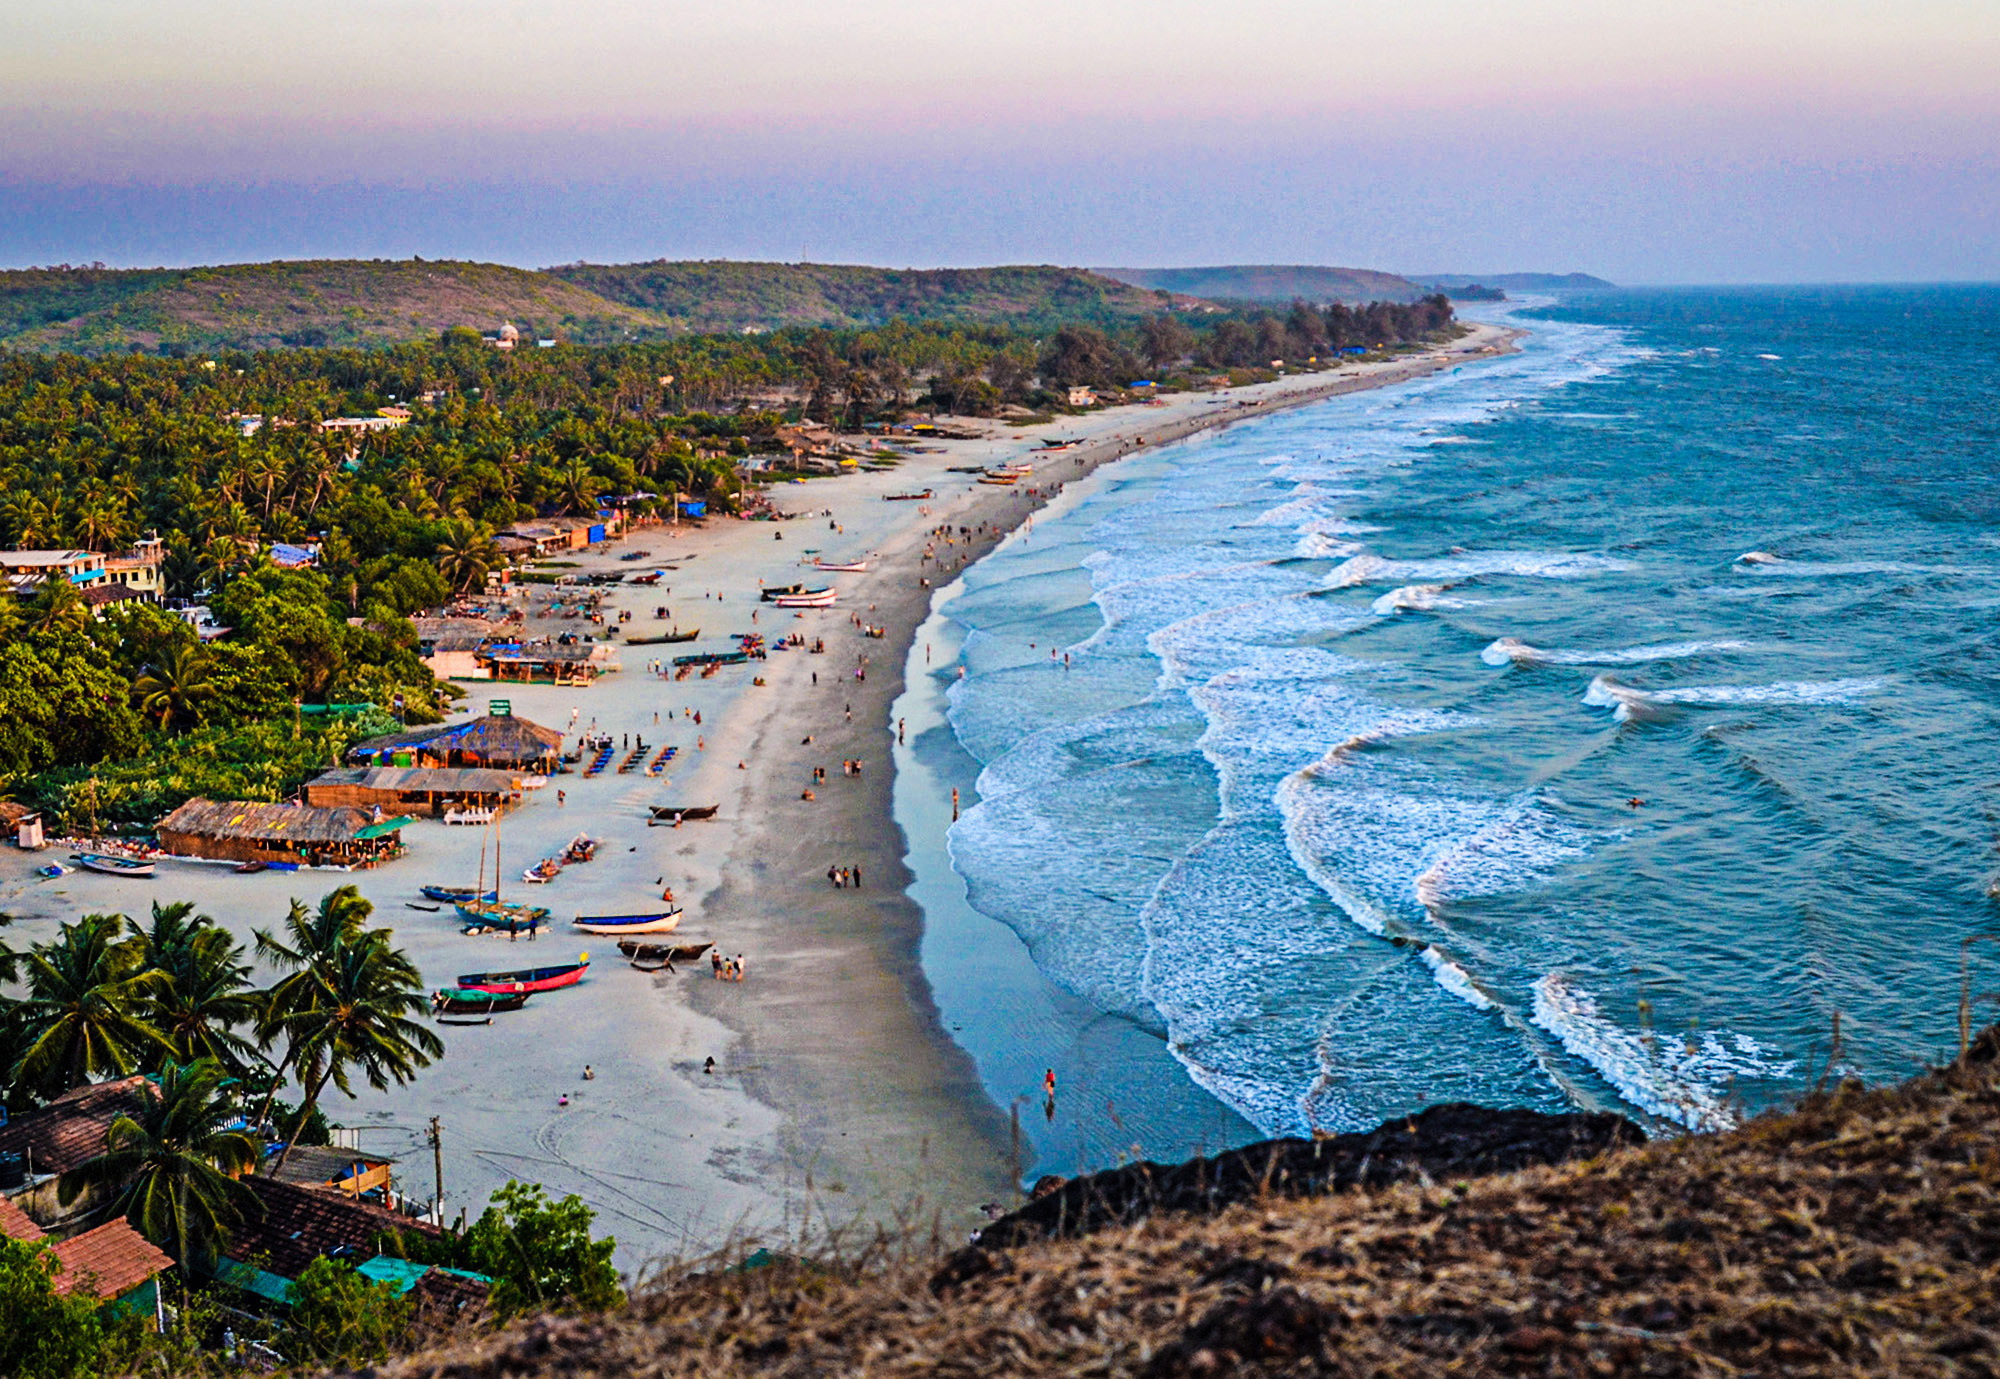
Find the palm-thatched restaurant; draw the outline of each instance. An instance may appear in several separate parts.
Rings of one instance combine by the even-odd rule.
[[[381,766],[469,768],[553,773],[559,766],[563,734],[507,712],[490,713],[456,726],[435,725],[365,741],[349,749],[347,756],[351,763]]]
[[[182,805],[156,826],[161,849],[172,855],[202,859],[287,865],[368,868],[404,854],[401,830],[414,819],[356,807],[320,807],[299,803],[267,803],[195,799]]]
[[[346,806],[439,818],[474,813],[487,817],[520,801],[522,784],[516,772],[473,768],[431,767],[377,767],[359,766],[329,770],[303,785],[301,793],[306,805],[329,807]]]

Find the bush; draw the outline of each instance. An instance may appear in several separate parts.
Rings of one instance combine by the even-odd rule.
[[[602,1310],[623,1301],[623,1293],[611,1256],[616,1246],[612,1238],[593,1240],[588,1229],[595,1215],[573,1194],[552,1203],[538,1185],[511,1182],[495,1193],[491,1204],[467,1234],[473,1267],[493,1280],[491,1299],[496,1313],[503,1317],[531,1309]]]
[[[105,1330],[97,1311],[100,1300],[86,1292],[63,1296],[54,1289],[58,1264],[45,1245],[0,1238],[0,1374],[15,1379],[66,1379],[95,1372],[105,1344]]]
[[[293,1359],[346,1364],[381,1361],[409,1325],[412,1309],[409,1299],[398,1296],[393,1284],[372,1282],[359,1274],[352,1266],[321,1257],[308,1266],[293,1284],[290,1315],[282,1343]]]

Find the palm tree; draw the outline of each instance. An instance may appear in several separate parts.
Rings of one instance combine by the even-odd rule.
[[[489,572],[498,564],[499,552],[484,529],[465,519],[454,522],[441,541],[434,557],[435,563],[455,593],[464,594],[483,589]]]
[[[190,1062],[206,1058],[239,1075],[261,1057],[255,1044],[236,1032],[239,1026],[253,1026],[263,1014],[263,996],[249,985],[250,966],[243,961],[244,949],[223,929],[184,901],[164,905],[154,902],[150,929],[132,921],[145,970],[163,973],[168,983],[148,996],[144,1008],[150,1023],[164,1036],[175,1058]]]
[[[284,1019],[310,1008],[317,997],[314,972],[330,965],[342,947],[363,937],[373,906],[351,884],[327,893],[314,911],[293,900],[280,937],[267,930],[254,931],[257,956],[288,974],[262,994],[263,1009],[255,1034],[266,1049],[281,1035]],[[265,1124],[277,1091],[294,1062],[299,1049],[294,1043],[279,1062],[255,1122]]]
[[[93,614],[76,588],[65,576],[53,575],[43,581],[29,602],[27,610],[30,629],[35,633],[47,635],[62,631],[83,632],[90,624]]]
[[[119,942],[124,920],[118,915],[94,914],[63,926],[55,943],[36,946],[27,956],[29,998],[22,1005],[32,1038],[11,1079],[55,1096],[103,1074],[128,1075],[139,1066],[146,1052],[163,1046],[166,1040],[143,1018],[144,1001],[166,981],[160,973],[139,970],[135,952]]]
[[[199,643],[183,643],[173,649],[160,665],[148,666],[133,685],[134,698],[141,713],[157,720],[163,731],[190,722],[198,717],[199,705],[214,695],[215,688],[208,679],[213,657]]]
[[[260,1210],[255,1196],[235,1178],[257,1164],[257,1145],[242,1129],[221,1129],[229,1110],[222,1089],[226,1071],[212,1060],[201,1059],[189,1064],[169,1062],[161,1070],[157,1094],[149,1091],[139,1116],[120,1116],[106,1131],[105,1152],[61,1176],[57,1197],[65,1206],[93,1188],[115,1191],[114,1205],[140,1233],[169,1252],[185,1267],[211,1268],[233,1227],[242,1221],[246,1210]]]
[[[405,954],[389,945],[389,930],[373,930],[340,945],[332,960],[313,969],[314,1001],[308,1006],[288,1014],[279,1022],[289,1041],[291,1061],[302,1070],[305,1095],[276,1167],[281,1167],[329,1081],[352,1098],[351,1076],[358,1070],[377,1091],[409,1082],[445,1049],[434,1032],[414,1018],[428,1010],[421,975]]]
[[[559,502],[566,513],[573,514],[596,510],[599,481],[585,461],[578,457],[571,457],[555,475]]]

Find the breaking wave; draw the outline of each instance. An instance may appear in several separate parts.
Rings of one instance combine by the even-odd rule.
[[[1481,661],[1492,666],[1515,664],[1585,665],[1620,665],[1684,658],[1717,652],[1745,650],[1749,644],[1739,640],[1692,641],[1611,649],[1548,649],[1536,647],[1514,637],[1501,637],[1481,651]]]
[[[1886,683],[1881,678],[1853,678],[1836,680],[1779,682],[1761,685],[1718,685],[1646,690],[1624,684],[1605,674],[1593,679],[1582,700],[1588,706],[1614,709],[1614,719],[1623,722],[1655,715],[1671,706],[1718,707],[1753,705],[1801,705],[1850,703],[1880,691]]]
[[[1599,554],[1584,552],[1490,551],[1454,553],[1443,557],[1414,560],[1395,560],[1372,554],[1357,555],[1330,571],[1325,582],[1328,588],[1344,588],[1396,580],[1423,581],[1451,581],[1484,576],[1515,576],[1551,579],[1567,579],[1628,569],[1629,563]]]
[[[1720,1131],[1735,1127],[1737,1116],[1727,1103],[1731,1083],[1738,1078],[1764,1079],[1789,1077],[1796,1062],[1767,1060],[1762,1046],[1746,1035],[1715,1032],[1684,1036],[1627,1030],[1602,1014],[1592,993],[1551,972],[1535,983],[1532,1022],[1554,1036],[1569,1053],[1589,1064],[1629,1102],[1656,1117],[1695,1131]]]

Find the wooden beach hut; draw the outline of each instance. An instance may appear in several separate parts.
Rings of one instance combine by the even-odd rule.
[[[491,713],[455,726],[432,726],[365,741],[349,749],[348,761],[358,764],[413,767],[454,767],[550,773],[558,767],[563,739],[559,732],[508,713]]]
[[[349,807],[443,818],[450,812],[502,810],[520,801],[521,786],[518,774],[492,769],[440,767],[359,767],[331,769],[301,787],[305,804],[320,807]]]
[[[412,819],[354,807],[317,807],[300,803],[264,803],[199,799],[191,799],[157,825],[161,849],[175,856],[227,861],[366,868],[399,856],[405,851],[400,832]]]

